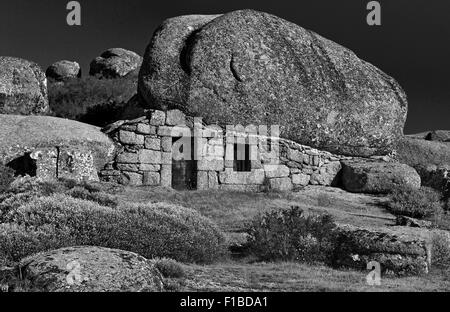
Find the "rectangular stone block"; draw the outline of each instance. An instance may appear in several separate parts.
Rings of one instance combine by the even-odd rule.
[[[139,163],[138,153],[133,153],[123,152],[116,157],[116,162],[121,163]]]
[[[136,135],[134,132],[121,130],[119,132],[119,141],[124,144],[135,144],[136,139]]]
[[[208,172],[206,171],[198,171],[197,174],[197,189],[200,190],[204,190],[208,189],[209,185],[208,180]]]
[[[123,171],[122,174],[122,180],[125,184],[129,185],[138,186],[142,185],[143,179],[142,180],[142,175],[138,173],[132,172]]]
[[[162,151],[167,152],[171,152],[172,150],[172,138],[170,137],[162,137],[161,140],[161,147]]]
[[[303,161],[303,153],[298,150],[290,149],[287,150],[287,155],[288,159],[289,159],[296,162],[302,163]]]
[[[137,164],[125,164],[119,163],[118,165],[117,163],[117,168],[122,171],[138,172],[139,170],[139,165]]]
[[[298,174],[293,174],[292,177],[292,183],[296,185],[299,185],[304,186],[308,185],[310,180],[310,176],[305,174],[300,173]]]
[[[160,151],[157,151],[145,149],[141,149],[138,153],[139,157],[139,161],[140,163],[153,164],[161,164],[162,159]]]
[[[175,126],[176,125],[185,125],[186,122],[184,113],[177,109],[173,110],[170,110],[166,112],[166,124],[169,125]]]
[[[284,165],[264,165],[264,170],[267,178],[275,178],[288,177],[290,173],[290,171],[288,167]]]
[[[137,129],[136,131],[141,134],[151,134],[151,126],[148,124],[140,123],[137,125]]]
[[[155,186],[160,185],[160,175],[158,172],[154,172],[148,171],[149,172],[144,172],[143,177],[143,185],[150,186]]]
[[[153,171],[155,172],[160,171],[161,167],[161,165],[157,164],[147,164],[141,163],[139,166],[139,170],[142,171]]]
[[[171,187],[172,181],[172,165],[162,165],[161,168],[161,186],[166,187]]]
[[[155,150],[159,151],[161,148],[161,139],[157,137],[151,137],[147,136],[146,138],[145,136],[145,148],[148,149]]]
[[[163,126],[165,123],[166,116],[164,112],[163,111],[155,110],[156,111],[152,112],[150,120],[150,125],[157,126]]]
[[[271,190],[282,191],[288,191],[292,190],[293,186],[291,179],[287,177],[283,178],[275,178],[269,179],[269,187]]]
[[[226,168],[225,170],[219,173],[219,179],[220,183],[225,184],[263,184],[265,179],[265,174],[263,169],[256,169],[249,172],[237,172],[230,168]]]
[[[224,161],[222,158],[218,159],[212,159],[204,158],[199,160],[198,160],[197,164],[198,170],[213,171],[220,171],[224,170]]]
[[[218,189],[218,176],[216,171],[208,171],[208,188],[211,189]]]
[[[167,165],[171,165],[172,163],[172,153],[170,152],[161,152],[161,164]]]

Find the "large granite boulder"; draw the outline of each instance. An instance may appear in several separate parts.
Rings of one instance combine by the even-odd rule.
[[[77,78],[81,78],[81,70],[80,66],[77,62],[65,60],[60,61],[56,62],[47,68],[46,73],[47,78],[56,81],[64,81],[68,79]]]
[[[96,76],[102,78],[114,78],[123,77],[133,72],[138,71],[141,65],[142,61],[142,57],[134,52],[125,49],[119,48],[111,48],[102,53],[100,56],[95,58],[90,64],[90,70],[89,75]]]
[[[281,125],[281,136],[294,141],[340,154],[366,156],[389,153],[394,143],[402,133],[407,111],[406,95],[396,81],[371,64],[360,59],[351,51],[313,32],[275,16],[251,10],[241,10],[218,16],[193,15],[177,17],[166,20],[156,31],[146,51],[139,75],[138,90],[150,108],[163,109],[178,108],[191,115],[200,116],[208,123]]]
[[[17,114],[26,115],[37,114],[39,115],[48,113],[49,109],[47,89],[47,82],[46,77],[40,67],[36,63],[18,58],[0,56],[0,114]]]
[[[0,115],[0,163],[7,163],[16,158],[26,153],[35,151],[40,148],[55,148],[60,149],[89,150],[93,156],[93,160],[97,170],[101,170],[108,161],[114,156],[115,146],[112,140],[97,127],[79,122],[60,118],[45,116]]]
[[[134,292],[157,291],[163,291],[162,276],[150,261],[135,253],[121,250],[101,247],[83,246],[79,247],[70,247],[39,253],[24,259],[19,263],[24,280],[25,290],[34,291],[61,292]]]
[[[394,162],[366,161],[342,161],[342,178],[343,186],[347,191],[361,193],[373,193],[378,194],[389,193],[393,187],[403,185],[418,188],[421,186],[421,180],[419,175],[415,170],[415,169],[407,165]]]

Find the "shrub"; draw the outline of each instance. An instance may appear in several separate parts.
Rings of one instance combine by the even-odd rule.
[[[181,264],[176,261],[172,259],[166,258],[160,258],[156,259],[153,259],[152,261],[161,274],[166,278],[181,278],[185,277],[185,272]]]
[[[424,218],[440,213],[442,209],[441,197],[440,193],[433,189],[428,187],[422,187],[418,189],[405,186],[401,186],[393,189],[390,195],[390,199],[388,205],[388,210],[395,215],[402,215],[414,218]]]
[[[64,193],[74,198],[76,198],[95,202],[102,206],[113,207],[117,207],[118,203],[118,200],[116,196],[107,193],[101,192],[91,192],[85,188],[78,186],[72,188]]]
[[[432,233],[431,245],[432,247],[431,251],[432,259],[432,264],[439,266],[446,266],[450,265],[450,236],[442,233]]]
[[[0,193],[1,193],[7,190],[10,186],[10,185],[14,180],[14,170],[4,165],[0,164]]]
[[[119,119],[122,111],[123,111],[128,100],[136,93],[137,85],[137,75],[130,75],[126,77],[114,79],[99,79],[89,76],[78,79],[72,79],[64,83],[49,83],[48,91],[49,95],[49,104],[54,116],[76,120],[100,126],[104,126]]]
[[[28,251],[28,241],[43,240],[34,249],[46,250],[64,246],[81,245],[93,245],[132,251],[150,259],[156,257],[167,257],[184,262],[211,262],[217,259],[221,254],[223,243],[223,235],[214,223],[193,210],[178,206],[163,203],[149,204],[131,204],[114,208],[101,206],[93,202],[77,199],[59,194],[49,197],[35,199],[4,216],[5,221],[16,225],[20,230],[15,229],[9,235],[13,243],[2,248],[2,252],[8,259],[17,260],[17,254],[26,255]]]
[[[289,209],[271,210],[259,216],[250,224],[249,231],[250,237],[248,246],[250,251],[256,256],[262,260],[294,260],[304,262],[328,262],[333,249],[336,224],[333,221],[331,216],[327,214],[305,216],[301,208],[294,206]]]

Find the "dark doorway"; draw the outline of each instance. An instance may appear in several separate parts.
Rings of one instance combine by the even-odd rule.
[[[246,172],[251,171],[250,149],[250,148],[249,144],[236,144],[235,142],[234,147],[234,171],[239,171]]]
[[[33,177],[36,176],[37,172],[37,167],[36,160],[35,160],[30,157],[30,153],[26,154],[13,160],[6,165],[14,170],[15,170],[15,175],[18,176],[18,175],[23,176],[28,175]]]
[[[174,137],[172,140],[172,153],[176,148],[181,153],[185,153],[187,159],[172,159],[172,188],[179,190],[193,190],[197,188],[197,162],[195,157],[194,140],[194,136],[189,139],[183,138],[179,138]],[[181,142],[185,143],[179,146]],[[185,152],[184,148],[188,149]],[[173,145],[177,142],[176,146]]]

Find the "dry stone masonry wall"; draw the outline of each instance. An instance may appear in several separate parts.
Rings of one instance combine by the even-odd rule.
[[[172,186],[172,170],[181,146],[194,149],[196,164],[195,176],[197,189],[216,189],[250,191],[259,191],[267,189],[286,191],[310,184],[317,185],[336,185],[341,169],[341,161],[352,159],[352,157],[342,156],[319,150],[277,137],[237,131],[227,131],[216,125],[203,125],[201,120],[187,116],[179,110],[160,111],[156,110],[149,110],[146,116],[133,120],[119,121],[108,126],[103,130],[120,146],[115,160],[107,165],[100,173],[101,179],[132,185]],[[236,143],[245,142],[249,145],[250,165],[245,171],[236,170]]]

